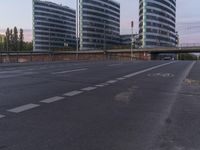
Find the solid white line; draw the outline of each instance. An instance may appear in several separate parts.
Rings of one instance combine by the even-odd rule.
[[[69,96],[70,97],[83,93],[83,91],[70,91],[72,92],[65,93],[64,96]]]
[[[155,69],[171,64],[176,62],[170,62],[168,63],[167,63],[159,65],[146,69],[136,72],[129,74],[125,76],[124,77],[124,78],[128,78],[144,73]]]
[[[51,98],[45,99],[39,102],[46,103],[51,103],[64,99],[64,97],[56,96]]]
[[[23,105],[12,109],[7,110],[7,111],[15,113],[18,113],[32,109],[40,106],[41,105],[35,104],[25,104],[27,105]]]
[[[98,87],[87,87],[80,90],[84,91],[91,91],[96,89]]]
[[[0,119],[5,117],[5,115],[1,115],[0,113]]]
[[[75,72],[88,70],[88,68],[83,68],[81,69],[70,70],[58,72],[51,73],[54,74],[61,74]]]

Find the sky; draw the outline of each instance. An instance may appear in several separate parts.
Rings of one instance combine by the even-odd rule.
[[[12,28],[12,27],[16,26],[19,28],[23,28],[25,31],[25,36],[26,40],[30,41],[32,38],[31,34],[32,35],[31,31],[32,27],[32,0],[0,0],[1,11],[0,16],[0,32],[4,32],[4,30],[8,27]],[[177,0],[177,31],[179,32],[180,38],[180,42],[183,43],[200,43],[200,10],[199,12],[200,1],[198,0]],[[131,33],[130,24],[132,20],[135,22],[134,33],[138,32],[138,26],[139,0],[115,0],[121,3],[121,34],[126,34]],[[66,5],[75,9],[76,0],[48,0],[50,1],[65,5]]]

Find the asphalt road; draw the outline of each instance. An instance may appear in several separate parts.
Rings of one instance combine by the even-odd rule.
[[[200,150],[200,62],[184,61],[110,61],[82,61],[80,62],[60,62],[52,63],[20,64],[0,65],[0,150]]]

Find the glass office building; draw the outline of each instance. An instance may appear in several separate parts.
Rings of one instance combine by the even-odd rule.
[[[38,0],[33,0],[33,43],[34,51],[51,51],[60,50],[64,48],[72,48],[76,46],[76,11],[66,6],[64,6],[50,2]]]
[[[103,49],[107,49],[112,48],[113,45],[121,43],[120,42],[120,4],[112,0],[80,0],[79,3],[79,28],[80,46],[80,50],[84,50]]]
[[[139,28],[140,42],[140,46],[144,48],[159,47],[172,47],[176,45],[176,34],[175,30],[176,18],[176,0],[140,0],[139,19]]]

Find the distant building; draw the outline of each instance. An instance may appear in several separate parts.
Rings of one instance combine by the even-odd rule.
[[[125,35],[120,35],[120,41],[121,45],[128,46],[126,47],[131,47],[132,35],[133,34],[123,34]],[[133,37],[133,42],[132,43],[134,48],[138,48],[139,46],[139,35],[138,34],[134,34]]]
[[[141,47],[145,48],[158,47],[172,47],[176,46],[176,34],[175,30],[176,18],[176,0],[139,0],[140,4],[139,8],[139,30],[141,45]]]
[[[75,48],[76,42],[76,15],[75,10],[72,9],[66,6],[59,5],[54,3],[45,1],[37,0],[33,0],[33,43],[34,51],[49,51],[60,50],[66,48]]]
[[[120,42],[120,4],[112,0],[80,0],[79,5],[79,27],[80,45],[80,49],[83,50],[104,49],[113,48],[111,47],[117,44],[117,46]]]

